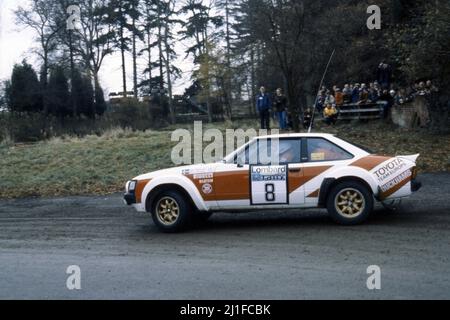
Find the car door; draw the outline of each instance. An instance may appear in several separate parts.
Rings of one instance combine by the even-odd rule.
[[[304,203],[306,207],[314,206],[318,203],[320,192],[320,188],[324,179],[328,172],[337,166],[344,166],[350,163],[354,157],[354,155],[328,140],[321,137],[312,137],[303,139],[302,157],[303,161],[302,168],[303,173],[302,184],[298,191],[300,193],[304,195]]]
[[[221,164],[215,174],[215,187],[218,206],[223,209],[242,208],[285,207],[303,205],[305,196],[297,190],[296,186],[302,178],[301,156],[302,150],[300,138],[284,138],[282,139],[259,139],[245,148],[241,154],[237,155],[234,163],[226,164]]]

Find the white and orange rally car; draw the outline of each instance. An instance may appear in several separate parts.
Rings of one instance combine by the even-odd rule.
[[[222,211],[305,208],[327,208],[330,217],[339,224],[352,225],[362,223],[373,210],[375,201],[389,203],[408,196],[420,189],[421,185],[417,180],[416,161],[419,155],[389,157],[376,155],[360,147],[329,134],[289,134],[257,137],[234,152],[218,163],[187,166],[158,171],[139,176],[126,184],[125,202],[140,212],[151,212],[155,225],[165,232],[174,232],[182,230],[195,220],[204,220],[210,217],[213,212]],[[278,153],[273,158],[274,150]],[[277,145],[276,149],[270,144]]]

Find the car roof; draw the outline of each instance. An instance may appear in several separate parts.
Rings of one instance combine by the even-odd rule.
[[[318,133],[292,133],[290,134],[282,134],[270,135],[260,136],[256,137],[259,139],[278,138],[303,138],[312,137],[331,138],[336,136],[332,134]]]

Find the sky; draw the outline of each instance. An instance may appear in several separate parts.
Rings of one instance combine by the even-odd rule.
[[[6,80],[10,78],[13,67],[15,63],[19,63],[25,58],[38,70],[40,65],[40,61],[36,55],[32,53],[32,49],[39,46],[34,40],[35,35],[32,30],[16,25],[15,18],[13,12],[18,6],[27,6],[28,0],[0,0],[0,81]],[[100,73],[100,81],[106,96],[111,92],[122,92],[121,61],[119,53],[106,57]],[[185,88],[189,87],[191,83],[190,79],[193,66],[191,58],[186,58],[184,53],[186,44],[176,41],[175,48],[175,52],[182,52],[175,63],[176,66],[182,70],[182,77],[174,82],[174,86],[173,90],[174,94],[183,94]],[[128,75],[127,88],[129,91],[132,87],[132,62],[129,54],[127,57],[127,71]],[[141,61],[138,67],[142,71],[145,67],[145,61]]]

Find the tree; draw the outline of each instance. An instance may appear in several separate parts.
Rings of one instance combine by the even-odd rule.
[[[133,52],[134,61],[135,61],[136,51],[130,47],[135,43],[133,39],[137,31],[133,23],[139,15],[137,8],[137,4],[136,0],[110,0],[108,4],[107,15],[107,21],[118,31],[115,31],[114,43],[115,47],[119,49],[121,53],[122,69],[123,95],[125,98],[127,95],[127,83],[126,60],[125,56],[126,52]]]
[[[237,6],[237,0],[217,0],[217,7],[221,10],[224,17],[225,37],[226,61],[226,70],[224,82],[224,92],[225,104],[227,107],[227,114],[228,118],[232,118],[233,98],[233,93],[232,95],[233,87],[233,78],[232,61],[233,57],[232,34],[234,24],[232,20],[232,15],[238,15]]]
[[[95,91],[95,96],[94,109],[97,115],[101,116],[102,115],[103,115],[107,108],[107,106],[104,97],[104,92],[99,83],[98,82],[95,86],[96,90]]]
[[[450,89],[450,37],[450,2],[437,0],[432,2],[424,1],[419,1],[414,5],[408,6],[408,19],[396,25],[392,34],[387,34],[388,39],[387,46],[406,83],[413,83],[419,81],[432,80],[439,89],[440,93],[434,93],[430,100],[431,130],[438,132],[444,131],[449,129]]]
[[[170,115],[172,124],[175,124],[176,120],[175,110],[173,100],[172,77],[173,75],[177,76],[180,74],[180,70],[173,65],[172,62],[176,57],[176,54],[172,47],[173,36],[172,31],[172,26],[176,23],[180,23],[180,21],[173,18],[173,15],[176,14],[175,7],[175,1],[169,0],[164,2],[163,13],[163,25],[164,29],[163,40],[165,49],[165,53],[164,58],[166,73],[167,84],[168,94],[168,102]],[[160,41],[163,39],[158,39]]]
[[[211,86],[209,74],[209,51],[214,42],[220,38],[221,34],[220,32],[216,32],[213,37],[210,34],[210,27],[213,26],[216,28],[222,26],[223,22],[222,17],[212,14],[212,12],[214,1],[212,1],[207,5],[201,0],[187,0],[179,12],[189,15],[189,18],[183,24],[184,29],[180,32],[182,36],[182,40],[195,40],[194,44],[187,49],[186,52],[189,56],[191,53],[194,57],[194,63],[201,65],[203,65],[205,75],[202,86],[205,88],[209,122],[212,122],[213,118],[213,112],[211,100]]]
[[[149,95],[151,94],[152,90],[156,83],[161,83],[162,77],[153,77],[153,69],[161,66],[155,61],[154,63],[152,56],[153,48],[157,47],[160,40],[154,41],[155,31],[159,24],[160,26],[160,19],[155,8],[159,1],[151,0],[143,0],[142,7],[143,5],[142,13],[143,11],[143,32],[145,40],[145,47],[140,51],[140,55],[146,53],[147,63],[147,67],[144,69],[143,74],[148,76],[139,83],[139,87],[142,88],[145,93]],[[160,57],[162,54],[160,51]]]
[[[68,80],[65,74],[64,69],[60,66],[55,66],[51,71],[47,89],[48,93],[48,99],[49,109],[50,113],[60,118],[61,122],[63,122],[65,117],[72,115],[72,111],[70,106],[67,102],[70,98]]]
[[[41,112],[43,107],[42,104],[42,98],[39,81],[36,73],[30,64],[29,64],[24,60],[21,65],[17,64],[14,66],[10,82],[6,88],[5,96],[11,112]]]
[[[86,116],[91,118],[95,118],[94,99],[94,89],[90,77],[81,74],[80,70],[76,70],[72,81],[71,90],[71,96],[75,103],[78,107],[78,114],[75,115],[78,116],[82,114]]]
[[[52,1],[40,0],[31,0],[31,6],[27,9],[19,6],[15,13],[16,19],[19,24],[32,29],[37,33],[37,40],[40,45],[40,51],[36,51],[42,60],[43,70],[41,79],[43,84],[43,87],[46,88],[48,80],[48,71],[50,67],[50,55],[56,48],[57,44],[56,40],[59,30],[60,29],[54,29],[52,25],[52,17],[54,14],[54,4]],[[44,91],[44,98],[43,102],[44,106],[44,113],[47,114],[48,110],[46,95]]]

